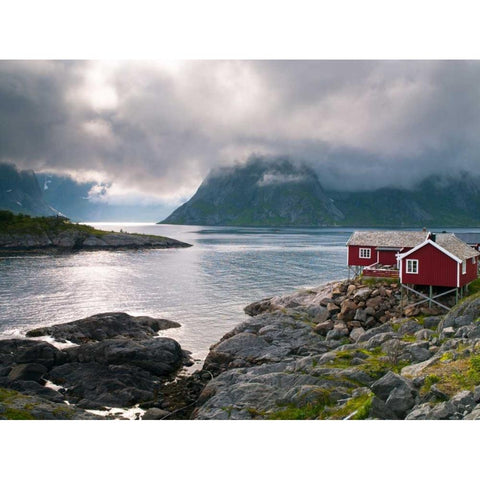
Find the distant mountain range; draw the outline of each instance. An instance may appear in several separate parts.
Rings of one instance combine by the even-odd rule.
[[[324,190],[316,173],[309,167],[286,160],[270,161],[260,158],[252,158],[246,164],[214,171],[206,178],[193,197],[160,223],[173,224],[255,226],[330,226],[385,227],[463,227],[480,226],[480,179],[464,174],[454,178],[430,177],[412,189],[384,188],[371,191],[347,192]]]
[[[44,198],[42,189],[33,170],[18,171],[13,164],[0,163],[0,209],[4,209],[9,210],[15,213],[24,213],[36,216],[50,216],[58,214],[57,210],[51,207]]]
[[[285,159],[267,160],[263,158],[252,158],[242,165],[214,170],[208,175],[192,198],[159,223],[201,225],[250,226],[298,226],[413,227],[480,227],[480,178],[465,173],[452,177],[429,177],[410,190],[390,187],[369,191],[329,191],[324,189],[316,172],[308,166]],[[90,191],[96,184],[92,182],[80,183],[69,177],[41,174],[36,174],[32,171],[19,171],[13,164],[0,164],[0,209],[37,216],[62,214],[76,221],[151,221],[159,216],[159,206],[119,205],[91,201]]]
[[[0,163],[0,210],[5,209],[17,213],[22,213],[34,216],[48,216],[60,214],[69,218],[74,221],[155,221],[161,213],[158,205],[115,205],[99,201],[93,201],[90,194],[91,188],[98,185],[94,182],[78,182],[68,176],[39,173],[35,174],[32,170],[18,170],[13,164],[5,163]]]

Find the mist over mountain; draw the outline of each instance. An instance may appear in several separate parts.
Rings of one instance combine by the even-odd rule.
[[[308,166],[294,163],[286,159],[274,161],[258,158],[252,158],[246,164],[233,167],[226,167],[215,170],[206,178],[192,198],[166,218],[162,223],[205,225],[246,225],[251,226],[274,225],[330,225],[338,223],[344,215],[338,210],[322,188],[315,172]]]
[[[207,177],[193,197],[160,223],[174,224],[260,226],[264,225],[291,226],[364,226],[380,227],[467,226],[471,227],[480,225],[480,179],[463,172],[454,177],[431,176],[410,189],[390,187],[367,191],[325,191],[316,173],[309,167],[284,159],[276,161],[253,157],[247,164],[214,171]]]
[[[27,170],[19,171],[13,164],[5,163],[0,163],[0,209],[4,209],[9,210],[15,213],[21,213],[39,216],[45,215],[46,216],[56,215],[58,212],[45,201],[41,187],[33,170]]]

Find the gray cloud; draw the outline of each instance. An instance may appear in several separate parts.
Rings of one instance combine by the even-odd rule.
[[[1,61],[0,66],[0,161],[9,160],[24,168],[72,174],[81,179],[94,178],[112,183],[111,197],[155,195],[173,204],[189,196],[211,168],[246,160],[250,154],[285,155],[306,161],[316,167],[326,188],[362,189],[394,185],[408,186],[433,173],[455,173],[463,169],[480,173],[479,151],[480,111],[480,61],[251,61],[115,62]]]

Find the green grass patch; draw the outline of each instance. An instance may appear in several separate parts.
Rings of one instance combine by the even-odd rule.
[[[371,404],[374,394],[370,392],[350,399],[343,405],[337,408],[327,409],[319,415],[323,419],[344,419],[348,417],[352,420],[359,420],[366,419],[370,413]]]
[[[474,295],[480,293],[480,278],[477,278],[468,285],[468,296]]]
[[[277,420],[309,420],[318,419],[327,406],[332,406],[334,403],[331,398],[331,393],[326,389],[319,389],[319,395],[317,400],[313,402],[309,402],[302,406],[294,404],[288,404],[277,411],[272,413],[267,416],[268,419]]]

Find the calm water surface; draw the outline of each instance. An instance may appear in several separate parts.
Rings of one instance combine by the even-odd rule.
[[[0,257],[0,337],[17,336],[36,326],[65,322],[108,311],[124,311],[133,315],[146,315],[171,319],[183,324],[181,328],[168,330],[165,334],[178,340],[184,348],[193,352],[195,358],[204,358],[211,344],[245,318],[243,307],[255,300],[303,287],[316,286],[330,280],[346,277],[346,242],[351,232],[347,229],[267,229],[177,226],[146,224],[113,224],[97,223],[96,227],[111,230],[166,235],[195,245],[187,249],[102,252],[82,252],[73,254]]]

